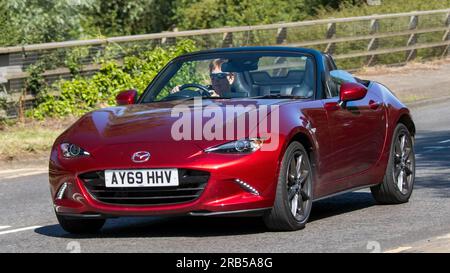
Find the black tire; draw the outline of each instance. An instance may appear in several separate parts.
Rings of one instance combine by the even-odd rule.
[[[56,214],[57,219],[62,228],[66,231],[73,234],[92,234],[98,232],[103,226],[106,220],[104,219],[84,219],[80,218],[68,217]]]
[[[298,142],[292,142],[287,148],[282,160],[276,191],[275,201],[271,210],[264,215],[263,219],[268,229],[276,231],[291,231],[304,228],[305,225],[309,218],[312,205],[312,195],[313,189],[312,184],[312,171],[309,157],[307,152],[303,145]],[[292,170],[292,163],[295,167],[295,171]],[[294,199],[289,197],[294,195]],[[299,165],[300,169],[296,166]],[[300,154],[302,157],[300,160]],[[295,217],[293,211],[295,211]],[[300,163],[298,164],[299,159]]]
[[[387,166],[385,175],[381,184],[370,188],[374,199],[380,204],[399,204],[408,202],[413,190],[415,175],[415,164],[414,141],[407,127],[404,124],[400,123],[396,126],[391,145],[388,164]],[[401,140],[404,135],[405,141],[404,147],[408,147],[409,147],[409,153],[407,148],[405,154],[403,154],[403,148],[401,148]],[[406,182],[405,180],[405,176],[406,174]]]

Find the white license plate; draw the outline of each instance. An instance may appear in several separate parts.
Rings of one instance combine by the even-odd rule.
[[[138,170],[105,170],[105,187],[157,187],[178,186],[179,184],[178,173],[177,169],[142,169]]]

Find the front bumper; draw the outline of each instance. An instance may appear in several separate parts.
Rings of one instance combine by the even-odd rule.
[[[69,216],[90,217],[103,217],[169,215],[188,215],[209,216],[227,214],[249,214],[261,212],[272,207],[274,201],[278,169],[277,155],[272,152],[262,152],[258,151],[249,155],[235,155],[201,154],[197,158],[186,163],[171,165],[167,162],[150,163],[144,166],[131,165],[120,162],[109,162],[103,161],[101,165],[95,158],[86,158],[69,161],[60,160],[55,150],[51,155],[49,176],[52,196],[56,213]],[[99,201],[87,188],[84,180],[79,177],[83,174],[106,169],[136,169],[138,168],[174,168],[200,171],[209,173],[209,178],[201,194],[193,200],[185,202],[165,204],[149,205],[144,204],[136,205],[112,204]],[[245,182],[257,190],[259,194],[257,195],[246,190],[236,182],[237,179]],[[66,182],[67,187],[61,199],[57,198],[59,189]]]

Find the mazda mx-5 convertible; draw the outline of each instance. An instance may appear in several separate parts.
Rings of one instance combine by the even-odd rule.
[[[296,230],[304,227],[309,217],[313,202],[338,194],[368,187],[379,204],[395,204],[408,202],[413,189],[415,174],[414,138],[415,126],[409,111],[388,88],[377,82],[361,79],[337,68],[330,55],[311,49],[280,47],[244,47],[203,51],[184,55],[173,59],[153,80],[139,97],[135,90],[126,90],[117,95],[117,106],[101,109],[86,114],[57,138],[51,152],[49,174],[54,209],[60,225],[67,231],[73,233],[95,232],[101,229],[107,219],[124,216],[165,216],[176,215],[209,216],[233,215],[261,217],[270,230]]]

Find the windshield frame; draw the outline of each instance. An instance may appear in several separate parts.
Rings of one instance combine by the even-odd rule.
[[[136,103],[138,104],[155,103],[162,102],[160,101],[154,101],[155,97],[152,92],[155,88],[159,89],[170,80],[180,68],[182,63],[186,61],[192,61],[222,58],[226,58],[231,55],[236,56],[237,54],[250,55],[248,54],[255,55],[270,56],[277,55],[275,56],[294,57],[305,56],[312,59],[314,70],[314,76],[313,83],[314,81],[313,95],[308,99],[315,99],[318,91],[317,80],[318,75],[317,74],[318,64],[315,55],[308,52],[292,51],[286,51],[277,49],[279,50],[246,50],[229,52],[225,51],[212,52],[210,51],[192,53],[179,56],[173,59],[162,69],[158,73],[146,88]],[[223,97],[209,97],[205,99],[226,99]],[[175,68],[174,73],[172,73],[168,70]],[[238,99],[252,98],[254,97],[242,97]],[[291,99],[298,99],[294,95]],[[235,99],[233,98],[225,98],[228,99]]]

